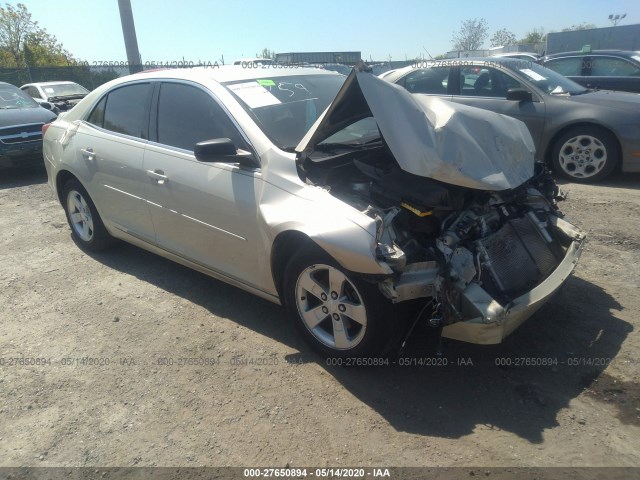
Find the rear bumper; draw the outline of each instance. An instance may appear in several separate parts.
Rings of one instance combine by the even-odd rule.
[[[563,284],[572,273],[582,252],[586,237],[584,233],[575,227],[561,219],[556,219],[556,227],[570,237],[572,241],[565,253],[565,257],[545,280],[529,292],[515,299],[505,306],[501,305],[476,283],[470,284],[463,292],[463,311],[469,319],[443,327],[442,336],[449,338],[479,344],[495,344],[499,343],[546,303]]]

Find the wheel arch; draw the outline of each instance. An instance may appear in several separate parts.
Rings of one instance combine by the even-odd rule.
[[[601,129],[610,134],[615,141],[619,151],[622,155],[622,147],[619,139],[614,130],[602,124],[590,121],[583,121],[581,122],[573,123],[565,125],[555,132],[551,139],[547,143],[543,158],[547,165],[552,166],[553,162],[552,156],[555,146],[555,145],[560,137],[570,130],[577,127],[593,127]],[[616,168],[619,168],[622,162],[620,160]]]
[[[79,178],[68,170],[61,170],[57,173],[55,181],[57,197],[62,205],[64,201],[63,197],[63,188],[66,183],[70,180],[75,180],[82,184]]]
[[[272,245],[270,262],[271,266],[271,272],[276,289],[282,303],[284,304],[283,285],[286,267],[290,259],[302,248],[311,245],[322,250],[307,234],[297,230],[288,230],[280,233],[276,236]]]

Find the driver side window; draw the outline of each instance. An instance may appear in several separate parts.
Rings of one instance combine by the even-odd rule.
[[[238,148],[247,148],[242,137],[225,112],[209,94],[199,88],[183,84],[166,82],[161,84],[158,104],[157,127],[157,141],[162,144],[193,151],[197,142],[219,138],[230,138]]]

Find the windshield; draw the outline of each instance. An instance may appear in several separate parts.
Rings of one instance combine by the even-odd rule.
[[[80,95],[85,96],[90,92],[80,85],[74,83],[66,84],[60,83],[62,84],[52,84],[42,85],[41,87],[45,93],[48,98],[55,97],[63,97],[78,96]]]
[[[243,106],[253,117],[257,124],[272,142],[280,148],[290,150],[296,146],[317,119],[332,102],[346,78],[341,75],[294,75],[272,78],[261,78],[223,83],[232,92]]]
[[[29,96],[24,92],[10,85],[0,85],[0,109],[9,109],[32,108],[38,108],[38,104]]]
[[[554,71],[532,62],[518,61],[504,63],[505,66],[525,77],[529,81],[534,84],[545,93],[552,94],[581,94],[589,90]]]

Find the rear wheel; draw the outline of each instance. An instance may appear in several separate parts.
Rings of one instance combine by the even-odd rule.
[[[564,177],[577,182],[595,182],[603,179],[611,173],[620,159],[620,150],[616,141],[612,134],[602,128],[591,126],[571,128],[557,140],[553,150],[553,164],[556,171]]]
[[[325,357],[382,357],[386,352],[390,328],[394,321],[391,317],[391,303],[383,297],[375,284],[370,284],[347,272],[330,257],[317,249],[306,249],[298,252],[289,263],[285,272],[284,287],[285,306],[298,331],[309,345]]]
[[[94,204],[83,186],[77,180],[73,179],[65,183],[63,189],[63,204],[66,214],[68,222],[71,228],[73,238],[80,247],[89,251],[97,252],[105,249],[112,245],[114,240],[107,231],[100,217]]]

